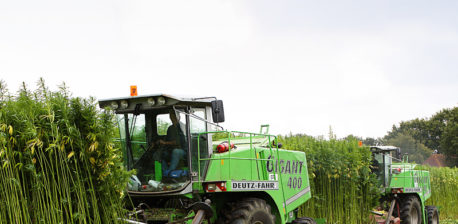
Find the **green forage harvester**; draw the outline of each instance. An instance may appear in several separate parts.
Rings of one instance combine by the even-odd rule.
[[[123,220],[132,223],[261,223],[265,224],[284,223],[316,223],[312,218],[297,217],[298,207],[311,198],[310,186],[305,152],[282,149],[275,136],[268,134],[268,125],[263,126],[260,133],[238,132],[225,130],[219,125],[225,121],[223,103],[214,97],[196,98],[185,98],[161,94],[156,95],[138,96],[99,100],[100,107],[113,110],[117,115],[125,168],[136,171],[128,186],[128,193],[135,207],[135,211]]]

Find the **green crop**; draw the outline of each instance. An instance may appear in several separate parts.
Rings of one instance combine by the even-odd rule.
[[[72,98],[64,85],[56,92],[49,91],[41,79],[35,92],[30,92],[24,84],[17,96],[10,96],[2,81],[0,88],[0,223],[117,223],[119,218],[123,216],[124,212],[123,194],[129,174],[123,167],[121,159],[122,155],[112,141],[114,134],[114,122],[112,113],[98,110],[94,99]]]
[[[359,147],[357,139],[349,140],[322,140],[303,135],[280,137],[279,141],[283,143],[286,149],[298,150],[306,153],[308,164],[308,168],[311,186],[312,198],[299,208],[300,216],[305,216],[319,218],[326,218],[329,223],[368,223],[369,211],[376,205],[378,197],[375,175],[370,173],[371,153],[368,147]]]
[[[430,172],[431,182],[431,197],[426,201],[426,205],[433,205],[439,207],[440,211],[440,220],[451,219],[458,220],[458,196],[457,198],[458,190],[458,168],[441,167],[419,166],[415,169],[427,170]]]

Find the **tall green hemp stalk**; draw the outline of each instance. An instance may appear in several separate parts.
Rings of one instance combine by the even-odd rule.
[[[0,223],[118,223],[125,213],[124,206],[124,192],[127,181],[130,174],[123,168],[121,152],[112,141],[115,131],[115,126],[113,113],[99,110],[94,98],[87,98],[72,97],[64,83],[58,91],[50,91],[45,84],[44,80],[40,79],[37,84],[37,89],[31,93],[24,82],[16,96],[11,96],[6,89],[6,84],[1,80],[0,85]]]
[[[337,140],[330,127],[329,140],[302,135],[298,135],[280,136],[280,140],[286,149],[302,151],[306,152],[307,164],[311,186],[312,198],[299,208],[300,216],[305,216],[317,218],[325,218],[328,223],[353,223],[358,224],[369,223],[370,210],[376,205],[378,197],[375,174],[370,173],[371,153],[368,147],[359,147],[357,139],[343,140]]]

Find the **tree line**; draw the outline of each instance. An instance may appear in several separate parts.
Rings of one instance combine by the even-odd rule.
[[[432,116],[428,118],[416,118],[412,120],[403,121],[398,124],[393,125],[392,128],[384,137],[375,139],[373,138],[369,138],[361,139],[365,145],[393,145],[401,148],[403,153],[408,153],[410,160],[418,163],[422,163],[433,153],[443,154],[445,156],[447,164],[452,167],[454,166],[458,166],[458,107],[449,108],[443,109]],[[348,136],[347,138],[351,137],[355,136]]]

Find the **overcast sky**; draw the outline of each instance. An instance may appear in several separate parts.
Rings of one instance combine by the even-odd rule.
[[[265,1],[161,1],[81,0],[75,1],[51,0],[0,0],[0,78],[6,82],[11,93],[16,91],[23,80],[33,89],[39,77],[43,77],[53,90],[64,81],[75,96],[93,96],[99,99],[129,96],[129,85],[137,85],[140,95],[159,93],[199,96],[216,96],[224,101],[226,117],[225,127],[231,130],[258,131],[261,124],[269,123],[273,134],[303,133],[311,135],[327,135],[330,125],[339,138],[351,134],[366,137],[383,137],[393,125],[406,120],[429,117],[441,109],[458,106],[458,1],[401,1],[397,0],[387,1]]]

